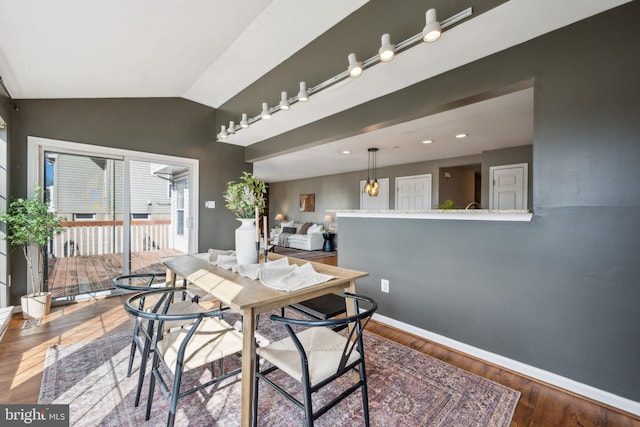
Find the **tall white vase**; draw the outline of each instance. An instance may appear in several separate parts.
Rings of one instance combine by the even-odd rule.
[[[256,249],[256,239],[255,218],[236,218],[242,222],[241,226],[235,230],[235,235],[236,253],[238,265],[249,264],[254,264],[258,262],[258,253]]]

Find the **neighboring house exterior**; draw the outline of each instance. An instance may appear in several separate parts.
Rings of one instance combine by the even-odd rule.
[[[56,153],[47,153],[48,169],[49,174],[47,192],[54,210],[67,219],[65,232],[57,238],[54,247],[54,255],[63,256],[118,252],[122,250],[122,228],[124,207],[124,163],[120,160]],[[131,250],[135,251],[168,248],[186,251],[185,220],[188,216],[188,186],[185,178],[180,176],[184,171],[179,168],[138,161],[130,161],[130,173]]]

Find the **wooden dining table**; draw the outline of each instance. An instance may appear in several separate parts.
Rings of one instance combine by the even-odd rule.
[[[289,257],[289,263],[301,265],[310,262],[316,272],[336,277],[326,282],[306,287],[290,292],[279,291],[264,285],[259,281],[248,278],[210,263],[205,255],[181,255],[164,260],[163,264],[167,267],[167,282],[174,285],[177,275],[212,295],[224,304],[242,315],[243,350],[242,359],[241,426],[248,427],[252,424],[252,405],[254,382],[255,338],[256,316],[263,313],[325,294],[338,292],[342,290],[355,293],[356,279],[366,277],[368,273],[298,259]],[[284,256],[270,253],[267,259],[274,261]],[[351,304],[347,304],[347,314],[354,314],[354,308]]]

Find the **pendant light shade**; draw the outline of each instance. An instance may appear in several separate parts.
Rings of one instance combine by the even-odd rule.
[[[243,113],[242,116],[240,123],[240,127],[243,128],[247,128],[249,127],[248,118],[246,113]]]
[[[222,125],[221,128],[221,132],[220,130],[219,137],[222,138],[226,138],[228,135],[226,128],[226,126]]]
[[[376,163],[377,159],[376,159],[378,148],[368,148],[368,166],[367,181],[364,187],[364,192],[368,194],[371,197],[377,197],[379,189],[379,185],[377,179]]]
[[[235,134],[236,129],[235,128],[235,123],[234,121],[230,121],[229,123],[228,134],[230,135]]]
[[[306,82],[302,81],[300,83],[300,88],[299,92],[297,96],[298,101],[305,102],[309,100],[309,97],[308,92],[306,86]]]
[[[431,42],[435,41],[439,39],[441,35],[441,28],[440,24],[437,20],[436,13],[436,9],[429,9],[426,13],[426,24],[423,30],[423,40],[426,42]]]
[[[389,34],[384,34],[381,38],[381,46],[379,50],[379,57],[380,61],[385,62],[391,61],[395,55],[395,47],[391,43]]]
[[[359,77],[362,73],[363,72],[362,63],[358,61],[356,56],[355,53],[352,53],[348,55],[348,59],[349,65],[348,70],[349,76],[354,78]]]

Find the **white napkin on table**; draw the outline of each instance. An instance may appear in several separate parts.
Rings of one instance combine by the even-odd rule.
[[[215,265],[217,265],[219,256],[230,256],[235,255],[235,251],[231,250],[227,250],[209,249],[208,252],[208,258],[209,262]]]
[[[254,280],[258,279],[260,270],[270,268],[285,267],[289,265],[288,258],[284,257],[276,261],[269,261],[265,263],[247,264],[238,266],[238,273],[246,277],[250,278]]]
[[[337,277],[316,272],[310,262],[301,266],[291,265],[289,269],[283,268],[271,268],[259,270],[259,280],[265,285],[277,290],[291,292],[306,287],[311,286],[328,281]]]

